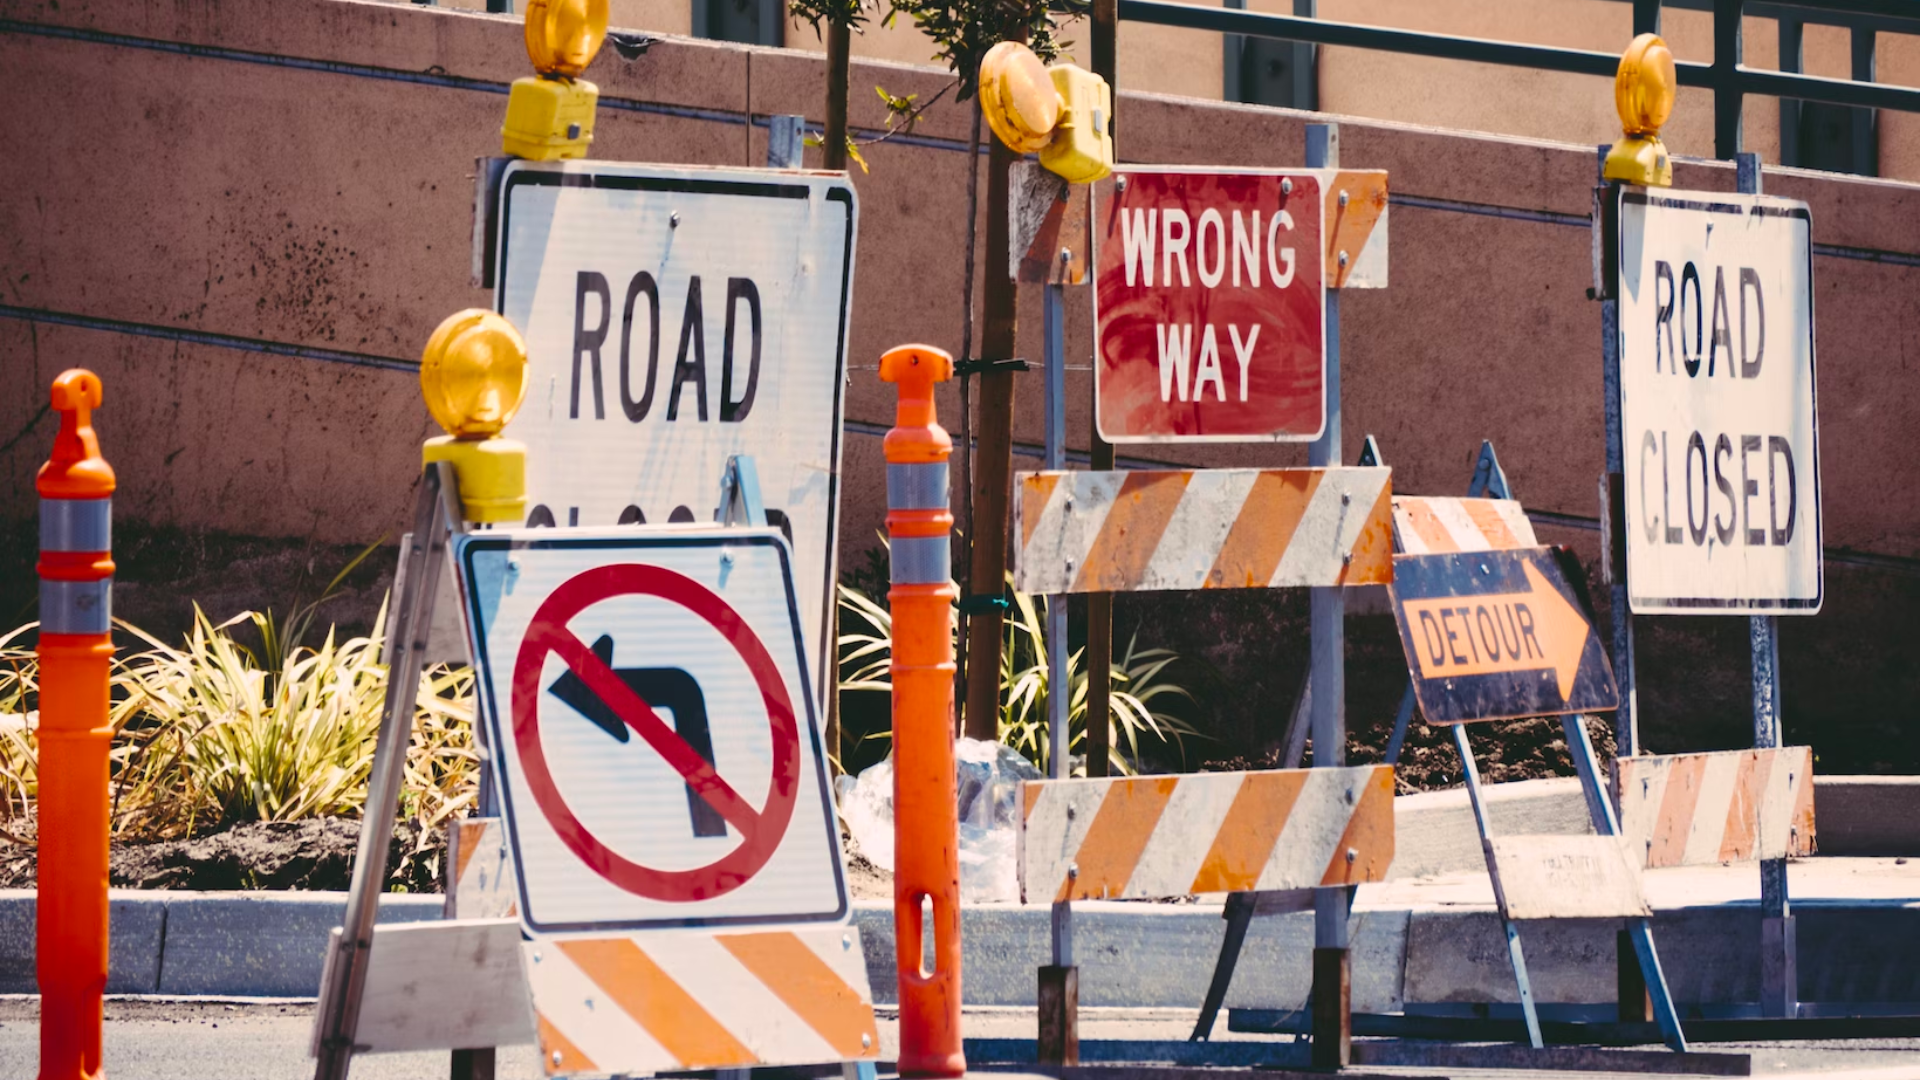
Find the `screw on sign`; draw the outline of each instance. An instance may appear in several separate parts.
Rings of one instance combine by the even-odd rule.
[[[564,582],[542,602],[521,644],[512,679],[513,739],[533,798],[566,847],[601,876],[626,891],[655,900],[688,902],[722,896],[748,882],[776,852],[792,818],[800,780],[799,735],[794,704],[769,650],[724,599],[697,581],[661,566],[618,564],[591,569]],[[579,712],[621,740],[627,731],[638,735],[678,774],[701,804],[740,833],[742,843],[709,865],[685,870],[656,870],[619,855],[589,831],[568,806],[548,768],[540,735],[541,676],[548,654],[556,655],[569,669],[552,687],[556,696],[572,704],[590,696],[597,706]],[[567,628],[570,621],[589,606],[618,596],[653,596],[692,612],[719,633],[738,654],[757,686],[771,731],[772,773],[765,805],[754,809],[715,768],[703,709],[688,709],[685,688],[664,669],[613,670],[610,640],[590,646]],[[695,835],[713,835],[706,812],[694,811]],[[660,719],[654,704],[673,710],[679,730]],[[653,703],[641,695],[642,688],[655,691]]]
[[[1128,171],[1099,219],[1097,281],[1099,426],[1104,437],[1115,442],[1222,439],[1303,441],[1317,438],[1325,424],[1325,352],[1322,178],[1312,173],[1212,172]]]

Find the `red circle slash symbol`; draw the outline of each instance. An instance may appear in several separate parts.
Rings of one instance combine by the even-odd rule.
[[[800,777],[796,713],[774,659],[741,617],[716,593],[685,575],[653,565],[620,564],[591,569],[568,580],[552,592],[536,612],[517,655],[512,690],[512,728],[515,745],[534,799],[564,844],[595,872],[626,891],[663,902],[689,902],[721,896],[745,884],[771,858],[791,821]],[[554,654],[607,706],[683,777],[687,785],[741,834],[743,841],[725,856],[705,866],[687,870],[657,870],[622,857],[590,833],[568,807],[549,770],[539,736],[540,678],[549,652]],[[737,651],[761,693],[771,731],[772,771],[766,805],[756,810],[567,626],[588,605],[627,595],[654,596],[691,611],[715,629]]]

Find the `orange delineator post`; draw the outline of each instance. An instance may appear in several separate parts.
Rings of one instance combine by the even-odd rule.
[[[54,379],[51,406],[61,417],[51,457],[37,475],[41,503],[38,770],[37,976],[41,994],[40,1080],[89,1080],[102,1076],[103,995],[108,972],[109,710],[111,576],[110,497],[116,486],[113,470],[101,456],[89,413],[102,402],[101,381],[92,372],[72,368]]]
[[[885,438],[891,555],[892,679],[894,758],[896,955],[900,1009],[899,1074],[904,1077],[958,1077],[965,1072],[961,1027],[961,950],[955,758],[953,743],[954,676],[953,605],[959,593],[951,578],[948,466],[953,442],[936,420],[933,384],[951,379],[954,362],[946,352],[924,345],[903,345],[887,352],[881,360],[879,377],[898,386],[896,425]],[[934,968],[924,968],[922,904],[931,900]]]

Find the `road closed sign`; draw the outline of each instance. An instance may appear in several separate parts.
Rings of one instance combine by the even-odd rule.
[[[849,911],[838,841],[802,646],[802,633],[787,544],[775,530],[644,532],[604,529],[544,537],[537,531],[469,534],[455,548],[479,670],[479,692],[514,857],[523,924],[536,933],[839,920]]]
[[[1096,402],[1101,435],[1113,443],[1212,441],[1311,441],[1325,428],[1325,270],[1323,196],[1326,174],[1317,172],[1152,170],[1118,172],[1112,199],[1096,209]]]
[[[1822,599],[1822,547],[1809,211],[1803,203],[1765,196],[1631,189],[1620,194],[1617,293],[1628,586],[1634,613],[1816,613]]]
[[[753,455],[768,515],[791,539],[801,614],[816,687],[825,685],[837,509],[847,321],[856,228],[855,192],[843,175],[668,167],[583,161],[509,164],[498,189],[496,308],[521,330],[529,350],[530,393],[506,434],[528,443],[529,525],[598,526],[713,521],[727,456]]]

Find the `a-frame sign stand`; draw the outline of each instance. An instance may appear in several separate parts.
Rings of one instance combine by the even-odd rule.
[[[1646,1019],[1624,1015],[1629,1009],[1649,1006],[1667,1044],[1676,1051],[1686,1051],[1685,1037],[1658,956],[1648,918],[1640,915],[1628,917],[1620,949],[1622,1019]],[[1536,1050],[1545,1046],[1523,950],[1519,926],[1511,914],[1494,848],[1490,819],[1465,723],[1454,723],[1453,737],[1495,892],[1529,1042]],[[1224,1001],[1252,918],[1260,914],[1276,914],[1299,909],[1281,894],[1239,893],[1229,897],[1224,915],[1228,923],[1213,977],[1190,1041],[1207,1041]],[[1601,837],[1617,837],[1622,830],[1605,790],[1597,760],[1581,713],[1561,717],[1569,753],[1577,770],[1595,833]],[[1468,491],[1468,498],[1512,499],[1512,493],[1491,442],[1483,442]],[[1401,701],[1385,762],[1396,764],[1416,702],[1411,681]],[[1375,438],[1367,436],[1358,464],[1380,465],[1381,457]],[[1284,764],[1298,765],[1291,730],[1288,752],[1296,756]],[[1302,698],[1312,692],[1309,685],[1302,690]]]

